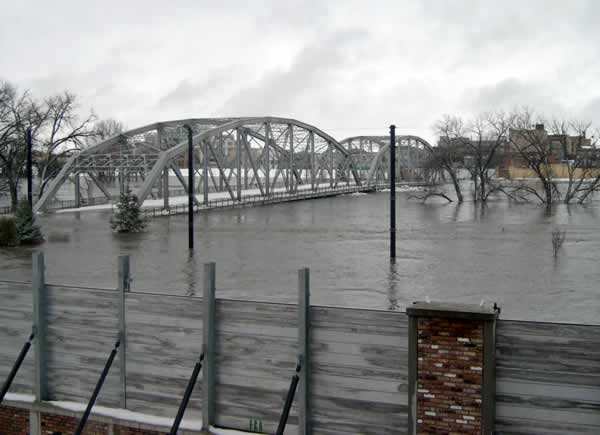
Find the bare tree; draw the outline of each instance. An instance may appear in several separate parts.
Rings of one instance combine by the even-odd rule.
[[[515,114],[511,131],[509,135],[510,146],[516,153],[535,174],[541,183],[543,188],[543,193],[539,194],[536,189],[525,185],[518,186],[518,190],[528,193],[536,197],[542,202],[548,204],[552,204],[555,198],[560,197],[560,195],[553,176],[551,165],[553,155],[548,136],[544,128],[544,122],[543,118],[534,116],[533,112],[528,109],[525,109]]]
[[[22,178],[26,160],[26,133],[29,128],[36,132],[37,120],[37,113],[32,100],[28,92],[19,92],[16,87],[7,82],[0,82],[0,169],[4,187],[9,192],[11,201],[11,206],[15,211],[18,203],[19,182]]]
[[[458,171],[463,165],[464,150],[466,138],[465,137],[466,130],[462,118],[446,115],[434,125],[434,131],[440,138],[440,142],[437,147],[425,146],[431,157],[431,165],[441,169],[449,175],[454,187],[458,202],[462,203],[464,199],[461,189],[459,180]]]
[[[563,163],[567,168],[568,182],[566,190],[561,200],[566,204],[576,201],[581,204],[590,197],[591,193],[600,189],[600,168],[598,168],[598,157],[596,151],[596,143],[586,138],[587,132],[591,126],[591,122],[577,121],[568,122],[555,120],[550,128],[554,138],[560,147],[563,155]]]
[[[98,120],[92,128],[95,134],[90,139],[86,141],[88,145],[93,145],[118,135],[125,131],[125,127],[123,123],[111,118],[106,119]]]
[[[40,123],[39,129],[35,135],[36,146],[38,153],[36,160],[40,181],[37,195],[41,196],[48,182],[56,176],[65,158],[76,149],[80,149],[84,144],[86,139],[96,136],[96,131],[92,128],[92,124],[96,117],[92,112],[87,117],[80,119],[77,113],[78,108],[77,97],[71,93],[66,91],[62,94],[47,98],[40,106],[38,119]]]
[[[505,146],[508,140],[509,129],[513,122],[514,115],[499,111],[494,113],[484,113],[478,116],[469,123],[468,128],[471,137],[463,143],[465,148],[464,153],[470,164],[465,164],[471,175],[474,185],[474,201],[486,202],[491,194],[501,190],[501,186],[497,185],[492,181],[491,170],[499,164]]]

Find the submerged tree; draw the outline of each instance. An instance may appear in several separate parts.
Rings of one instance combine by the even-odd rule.
[[[462,203],[464,199],[460,185],[458,171],[464,164],[465,128],[462,118],[454,116],[445,115],[442,119],[435,124],[434,129],[435,133],[440,137],[440,142],[437,147],[426,146],[427,151],[430,153],[430,158],[429,165],[438,168],[448,174],[453,184],[458,202]]]
[[[552,169],[553,151],[546,131],[544,127],[544,117],[536,116],[532,110],[525,109],[516,113],[509,136],[509,140],[512,153],[522,160],[529,169],[531,169],[541,184],[543,189],[541,194],[534,188],[524,182],[513,191],[526,193],[520,197],[525,198],[527,194],[537,197],[542,203],[551,204],[560,196]]]
[[[552,232],[552,238],[553,254],[555,259],[558,255],[558,253],[562,246],[565,240],[566,236],[566,230],[562,230],[559,228],[554,228]]]
[[[501,189],[492,179],[492,169],[498,166],[503,156],[505,147],[507,143],[509,130],[515,116],[500,111],[493,113],[483,113],[468,123],[467,129],[470,137],[465,142],[464,157],[471,163],[466,166],[470,173],[474,184],[474,201],[486,202],[491,194]]]
[[[598,167],[598,159],[596,141],[587,138],[587,133],[592,123],[581,121],[556,121],[552,122],[551,131],[554,139],[560,147],[564,157],[563,161],[567,171],[568,184],[566,190],[562,196],[562,202],[568,204],[575,201],[581,204],[591,197],[592,192],[600,190],[600,167]]]
[[[137,196],[127,189],[127,191],[121,194],[117,206],[118,210],[111,219],[111,228],[115,231],[120,233],[135,232],[139,232],[144,230],[146,226],[146,220],[142,217],[141,208]]]
[[[542,186],[541,193],[525,182],[513,189],[513,193],[517,194],[524,200],[527,196],[535,197],[543,203],[550,204],[559,201],[568,204],[575,201],[581,203],[590,198],[591,194],[600,189],[600,161],[595,144],[586,135],[592,123],[578,120],[568,121],[557,119],[553,120],[547,132],[544,117],[534,116],[532,111],[526,109],[516,114],[514,123],[510,133],[510,143],[513,152],[533,173]],[[562,193],[558,187],[558,183],[566,181],[566,189]]]

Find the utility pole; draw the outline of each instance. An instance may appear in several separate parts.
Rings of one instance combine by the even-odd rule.
[[[193,220],[194,190],[194,174],[193,151],[192,128],[187,124],[182,125],[188,131],[188,244],[190,253],[193,253],[194,245],[194,224]]]
[[[390,225],[390,259],[395,262],[396,254],[396,208],[395,204],[396,200],[395,163],[395,144],[396,140],[395,135],[395,125],[390,125],[390,144],[389,148],[390,152]]]
[[[33,186],[32,159],[32,131],[30,126],[27,131],[26,137],[27,141],[27,195],[29,206],[32,210],[33,204],[33,192],[32,194]]]

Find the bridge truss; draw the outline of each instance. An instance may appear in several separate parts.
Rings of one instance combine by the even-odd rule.
[[[385,136],[361,136],[348,138],[340,142],[316,127],[293,119],[270,117],[212,118],[188,119],[156,123],[130,130],[77,153],[70,158],[33,207],[35,211],[46,210],[66,181],[72,182],[76,206],[80,205],[82,177],[99,188],[107,201],[111,201],[128,188],[132,189],[140,201],[162,198],[163,207],[168,208],[170,196],[187,194],[187,156],[188,144],[184,125],[190,125],[193,134],[196,205],[207,204],[210,192],[224,192],[233,200],[242,201],[245,194],[269,196],[275,191],[284,191],[292,195],[300,189],[314,189],[325,186],[368,186],[387,181],[389,162],[387,154],[389,138]],[[418,180],[423,173],[427,142],[417,136],[397,136],[397,151],[399,179]],[[181,185],[179,189],[174,189],[171,180]]]

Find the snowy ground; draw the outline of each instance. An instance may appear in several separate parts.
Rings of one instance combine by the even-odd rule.
[[[175,418],[153,416],[135,412],[124,409],[109,408],[97,405],[93,407],[92,414],[112,418],[126,422],[134,422],[140,424],[146,424],[163,428],[170,428]],[[50,401],[45,403],[54,407],[74,412],[81,413],[85,411],[87,404],[75,402],[61,401]],[[15,393],[7,393],[4,401],[25,403],[32,404],[35,400],[34,396],[30,395]],[[184,417],[179,428],[185,430],[199,431],[202,426],[202,420],[186,419]],[[217,435],[243,435],[249,433],[239,431],[210,427],[210,433]]]

